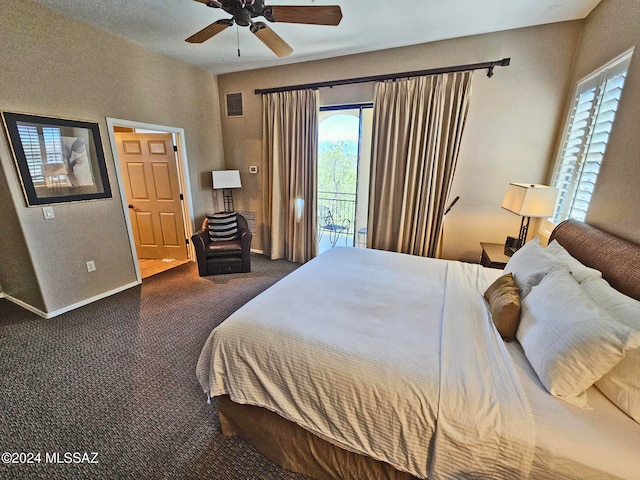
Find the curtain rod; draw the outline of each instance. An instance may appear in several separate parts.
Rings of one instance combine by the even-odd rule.
[[[430,69],[417,71],[378,75],[312,83],[280,87],[265,89],[256,89],[254,94],[262,94],[297,90],[308,89],[315,89],[323,87],[331,87],[335,86],[397,79],[418,76],[435,75],[440,74],[483,69],[487,69],[487,77],[492,78],[495,66],[509,66],[510,62],[510,58],[505,58],[501,60],[487,62]]]

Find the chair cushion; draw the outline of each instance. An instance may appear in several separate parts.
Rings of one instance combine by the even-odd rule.
[[[233,240],[237,238],[238,234],[238,227],[236,213],[234,212],[219,212],[221,213],[208,214],[206,215],[209,233],[211,242],[217,242]]]
[[[215,256],[238,256],[242,254],[242,243],[238,240],[233,240],[229,241],[219,241],[211,242],[208,247],[206,251],[206,257]]]

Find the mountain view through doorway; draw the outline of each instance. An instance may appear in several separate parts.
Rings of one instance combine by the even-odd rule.
[[[319,254],[335,246],[366,247],[366,232],[372,113],[372,108],[369,104],[357,106],[322,108],[320,113],[318,151],[318,194],[317,203]]]

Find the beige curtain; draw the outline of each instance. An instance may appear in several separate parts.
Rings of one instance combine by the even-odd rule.
[[[432,257],[436,256],[446,203],[455,171],[460,145],[468,110],[473,72],[463,72],[377,83],[375,90],[374,106],[372,160],[369,204],[368,237],[369,246],[373,248]]]
[[[318,90],[301,90],[297,91],[271,93],[263,95],[263,152],[266,168],[265,177],[266,183],[264,203],[265,207],[265,253],[273,259],[284,258],[291,261],[304,263],[317,255],[316,199],[317,183],[317,120],[319,111]]]

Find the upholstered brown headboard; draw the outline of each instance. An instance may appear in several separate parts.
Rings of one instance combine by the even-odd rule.
[[[568,220],[559,224],[551,234],[550,241],[556,239],[573,256],[584,264],[603,272],[603,278],[619,291],[630,297],[640,300],[640,245],[621,238],[590,225],[573,220]]]

